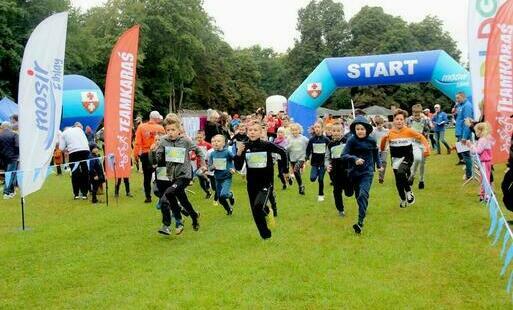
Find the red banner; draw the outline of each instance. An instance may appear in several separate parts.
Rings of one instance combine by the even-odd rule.
[[[119,39],[113,49],[109,63],[106,79],[105,92],[105,107],[104,130],[105,152],[105,166],[107,178],[122,177],[129,177],[131,170],[131,157],[132,149],[131,145],[133,121],[133,111],[135,88],[139,33],[139,25],[136,25],[124,33]]]
[[[513,116],[513,52],[512,48],[513,38],[513,0],[508,0],[499,10],[495,18],[489,40],[486,59],[485,78],[485,103],[484,110],[485,120],[491,124],[492,128],[492,136],[496,143],[493,148],[492,163],[502,163],[507,161],[509,155],[509,151],[513,129],[513,119],[509,116]]]

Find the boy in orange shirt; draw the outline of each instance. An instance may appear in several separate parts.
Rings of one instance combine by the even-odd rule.
[[[383,137],[380,144],[380,148],[382,152],[386,149],[387,144],[389,144],[392,161],[392,165],[396,181],[396,186],[401,200],[400,207],[405,208],[415,203],[415,198],[408,180],[411,173],[411,167],[413,163],[413,141],[419,141],[424,147],[423,157],[429,156],[430,150],[429,145],[425,137],[421,134],[412,129],[405,126],[405,120],[408,116],[407,112],[400,109],[396,109],[393,120],[393,127],[386,136]]]

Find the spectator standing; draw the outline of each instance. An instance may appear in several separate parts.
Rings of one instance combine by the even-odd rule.
[[[11,199],[15,197],[15,189],[14,191],[15,183],[17,166],[19,155],[19,141],[18,134],[11,130],[11,124],[8,122],[3,122],[0,126],[0,160],[5,164],[5,168],[6,176],[5,183],[3,191],[3,199]],[[10,177],[7,177],[7,173],[10,173]]]

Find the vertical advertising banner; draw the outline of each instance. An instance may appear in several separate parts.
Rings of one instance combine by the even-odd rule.
[[[492,135],[496,143],[493,149],[492,162],[497,163],[506,162],[508,158],[512,132],[513,132],[513,97],[513,54],[512,50],[513,38],[513,0],[508,0],[499,10],[494,21],[488,44],[485,73],[485,106],[484,111],[486,121],[492,125]]]
[[[133,114],[138,49],[139,33],[139,24],[124,32],[119,39],[113,49],[109,63],[107,72],[105,90],[105,106],[104,133],[106,165],[105,164],[107,178],[122,177],[129,177],[131,170],[131,166]]]
[[[485,65],[488,42],[495,16],[500,7],[506,0],[470,0],[469,5],[468,20],[469,64],[472,82],[472,95],[474,107],[474,119],[478,120],[481,116],[481,110],[484,100],[484,85]]]
[[[44,182],[47,175],[47,170],[56,144],[58,130],[60,125],[62,106],[63,78],[66,34],[68,14],[65,12],[52,15],[41,22],[34,30],[29,39],[25,48],[20,73],[18,100],[19,108],[19,130],[20,168],[22,175],[18,175],[20,183],[21,196],[24,197],[40,189]]]

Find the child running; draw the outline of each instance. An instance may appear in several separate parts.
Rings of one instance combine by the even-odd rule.
[[[414,179],[417,173],[417,170],[419,170],[419,180],[418,189],[424,189],[425,185],[424,183],[425,167],[426,158],[423,155],[423,145],[415,140],[412,145],[413,147],[413,164],[411,170],[412,170],[408,180],[411,186],[413,185]],[[407,126],[411,128],[422,135],[427,138],[429,134],[431,128],[430,123],[431,125],[430,119],[424,116],[421,104],[416,104],[412,106],[412,116],[406,119]]]
[[[378,146],[379,145],[380,145],[382,138],[387,135],[389,131],[388,129],[384,127],[384,119],[380,116],[376,116],[374,119],[376,126],[371,134],[371,138],[372,136],[376,141]],[[384,183],[384,179],[386,168],[388,151],[386,150],[382,151],[380,149],[379,153],[379,156],[381,160],[383,170],[379,171],[379,176],[378,181],[380,184]]]
[[[232,178],[232,174],[235,173],[233,161],[234,156],[230,149],[226,147],[225,138],[223,135],[215,135],[211,140],[214,151],[209,156],[209,167],[213,170],[216,184],[216,192],[218,196],[219,202],[223,207],[227,213],[227,215],[232,215],[235,199],[232,190],[231,192]]]
[[[332,127],[332,140],[328,145],[325,160],[326,158],[326,164],[327,170],[331,177],[333,184],[333,194],[336,208],[338,211],[341,217],[345,216],[342,193],[344,188],[346,188],[349,182],[347,174],[347,167],[346,162],[342,160],[342,154],[346,143],[346,139],[343,135],[343,126],[340,124],[334,124]]]
[[[381,172],[382,168],[377,146],[376,140],[370,136],[373,128],[364,116],[361,115],[356,117],[350,127],[350,131],[354,134],[348,140],[343,152],[342,158],[348,162],[349,176],[354,187],[355,197],[357,201],[359,209],[358,222],[352,226],[356,234],[360,234],[362,232],[368,206],[368,201],[370,194],[370,190],[374,174],[374,169],[375,165]]]
[[[179,200],[183,207],[191,217],[193,229],[197,231],[200,226],[198,221],[200,214],[196,212],[186,196],[185,190],[192,178],[192,166],[188,156],[191,150],[200,158],[201,166],[199,167],[204,167],[203,153],[190,139],[186,138],[181,135],[182,128],[179,120],[174,118],[165,118],[164,125],[166,135],[161,138],[159,144],[156,149],[156,156],[157,166],[166,166],[166,175],[171,183],[164,193],[176,219],[181,221],[180,207],[177,200]],[[169,229],[171,217],[169,208],[161,208],[163,219],[163,226],[158,232],[169,236]]]
[[[280,127],[277,132],[277,136],[276,137],[273,141],[273,143],[285,149],[287,148],[288,142],[288,141],[285,135],[285,129],[281,127]],[[283,171],[279,170],[278,172],[278,176],[282,184],[282,188],[284,191],[287,187],[287,182],[285,179]],[[290,186],[291,184],[292,186],[292,180],[290,177],[288,181]],[[278,161],[283,159],[279,158]],[[280,166],[278,167],[282,166],[284,165],[278,165]]]
[[[287,163],[288,163],[286,151],[282,148],[269,142],[260,139],[262,130],[261,124],[258,122],[249,123],[248,130],[248,135],[249,141],[238,148],[237,153],[234,159],[236,169],[240,170],[246,162],[247,170],[247,189],[251,208],[254,220],[260,235],[264,240],[271,238],[272,233],[268,227],[265,218],[267,206],[266,207],[267,199],[271,199],[272,195],[274,175],[273,168],[272,153],[277,153],[283,160],[277,163],[284,166],[280,167],[284,173],[288,173]]]
[[[206,194],[205,198],[208,199],[212,196],[211,190],[211,183],[208,176],[206,175],[206,171],[200,168],[201,162],[200,158],[196,158],[196,166],[197,168],[195,172],[195,176],[197,176],[200,184],[200,186],[205,193]],[[198,130],[196,136],[196,144],[203,153],[205,158],[207,157],[207,153],[212,147],[212,145],[204,140],[205,138],[205,134],[203,130]]]
[[[400,197],[400,207],[405,208],[415,203],[415,197],[408,180],[411,172],[411,168],[413,161],[413,141],[419,141],[424,147],[423,157],[429,156],[429,146],[425,137],[421,134],[412,129],[405,126],[405,120],[408,116],[407,112],[400,109],[396,109],[393,120],[393,127],[386,136],[381,139],[380,150],[384,151],[388,143],[390,147],[390,152],[392,160],[392,165],[395,177],[397,190]]]
[[[323,135],[323,128],[321,122],[316,122],[313,127],[313,137],[309,141],[306,150],[306,160],[310,159],[311,169],[310,178],[311,182],[318,181],[318,202],[324,201],[324,184],[325,164],[325,160],[326,150],[327,146],[330,141],[327,137]]]
[[[299,124],[295,123],[290,125],[291,135],[288,139],[287,149],[291,166],[296,180],[299,188],[299,194],[305,195],[305,187],[302,182],[301,174],[305,162],[306,154],[306,150],[309,141],[306,137],[301,134],[301,128]]]

